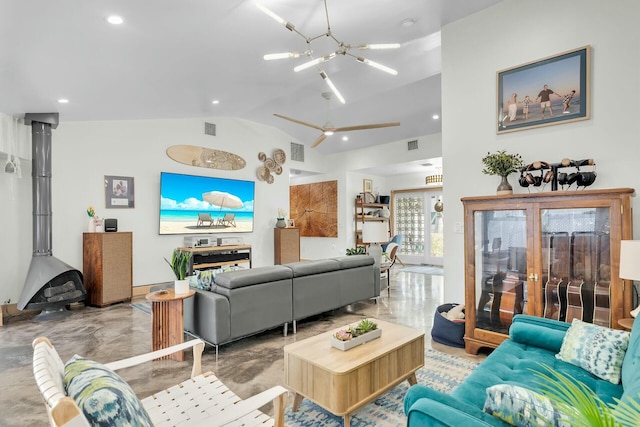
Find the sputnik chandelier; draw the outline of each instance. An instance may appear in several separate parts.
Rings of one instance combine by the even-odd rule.
[[[344,104],[346,101],[320,65],[333,59],[339,55],[353,57],[359,62],[365,64],[392,75],[398,75],[397,71],[386,66],[350,52],[352,48],[360,50],[395,49],[401,47],[400,43],[377,44],[362,44],[355,46],[345,43],[339,40],[333,35],[330,24],[327,5],[327,1],[324,0],[324,4],[327,26],[327,31],[314,37],[309,37],[301,32],[290,22],[279,16],[264,6],[258,3],[256,4],[259,9],[289,30],[298,34],[305,39],[308,49],[304,52],[299,52],[293,51],[289,52],[268,54],[264,55],[264,60],[273,60],[290,58],[295,59],[304,56],[312,59],[293,68],[295,73],[315,66],[318,70],[321,77],[324,80],[340,102]],[[327,54],[320,56],[314,56],[311,44],[313,41],[323,37],[330,37],[337,45],[336,50]]]

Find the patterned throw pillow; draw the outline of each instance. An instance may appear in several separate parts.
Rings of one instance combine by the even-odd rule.
[[[191,288],[198,288],[197,275],[198,274],[193,274],[195,275],[189,276],[187,277],[190,289]]]
[[[214,272],[215,270],[210,269],[208,270],[196,270],[196,280],[198,289],[206,290],[210,291],[214,283],[214,279],[215,275]]]
[[[92,426],[101,427],[140,427],[153,426],[151,419],[141,403],[127,383],[114,372],[100,363],[76,355],[65,364],[64,374],[65,386],[68,395],[73,398]]]
[[[622,363],[628,346],[630,336],[629,332],[616,330],[584,322],[578,319],[574,319],[563,340],[560,352],[556,354],[556,358],[584,369],[601,379],[608,381],[614,384],[620,384]]]
[[[223,267],[211,269],[203,270],[196,270],[196,276],[195,274],[196,282],[196,288],[211,291],[215,284],[215,279],[216,275],[221,273],[233,271],[237,271],[242,268],[238,266],[223,266]]]
[[[550,399],[540,394],[525,388],[508,384],[499,384],[486,389],[487,395],[484,407],[484,411],[494,416],[511,425],[521,427],[532,427],[553,425],[554,426],[568,427],[570,424],[562,420],[561,413],[554,409]]]

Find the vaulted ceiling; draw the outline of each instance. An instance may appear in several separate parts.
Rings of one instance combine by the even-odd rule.
[[[272,116],[275,112],[321,126],[328,120],[328,104],[321,94],[330,90],[315,67],[295,73],[292,68],[312,58],[263,61],[263,54],[309,49],[304,38],[260,11],[253,0],[1,0],[0,5],[0,112],[19,116],[27,112],[59,112],[61,121],[161,119],[170,118],[232,116],[276,126],[309,147],[320,131]],[[431,117],[440,113],[440,27],[495,4],[500,0],[326,0],[332,33],[338,41],[355,46],[364,43],[401,43],[399,50],[353,50],[349,52],[398,70],[396,77],[342,55],[320,65],[347,101],[344,105],[333,98],[330,102],[330,119],[336,127],[382,122],[402,122],[398,127],[348,132],[349,141],[342,141],[340,133],[329,137],[316,149],[323,153],[331,153],[440,132],[440,121]],[[323,0],[261,0],[261,4],[296,26],[297,30],[309,37],[322,36],[312,41],[313,59],[337,50],[338,44],[328,36]],[[108,15],[121,15],[125,23],[116,26],[105,22]],[[65,105],[57,102],[62,98],[69,100]]]

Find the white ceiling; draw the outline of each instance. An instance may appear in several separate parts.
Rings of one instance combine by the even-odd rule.
[[[0,5],[0,112],[18,116],[28,112],[59,112],[61,121],[158,119],[194,117],[234,116],[276,126],[308,146],[319,136],[319,131],[273,117],[277,113],[322,126],[327,119],[327,102],[320,94],[329,90],[314,68],[295,73],[292,68],[310,58],[263,61],[263,54],[307,49],[303,37],[286,29],[257,8],[254,0],[1,0]],[[439,30],[444,25],[502,1],[497,0],[327,0],[332,31],[337,39],[348,44],[399,42],[403,47],[392,51],[351,51],[398,70],[398,76],[392,76],[360,63],[348,56],[341,56],[321,65],[347,100],[345,105],[331,100],[331,120],[336,127],[381,122],[401,121],[400,127],[348,132],[349,141],[343,142],[339,133],[326,139],[317,149],[323,153],[332,153],[440,132],[440,121],[431,119],[433,114],[440,114],[440,61]],[[324,5],[321,0],[262,0],[262,4],[295,25],[300,32],[312,38],[326,32]],[[315,57],[335,51],[337,44],[324,36],[311,43]],[[111,13],[123,16],[125,23],[114,27],[104,21]],[[402,26],[407,18],[416,21],[413,26]],[[58,104],[60,98],[69,98],[69,104]]]

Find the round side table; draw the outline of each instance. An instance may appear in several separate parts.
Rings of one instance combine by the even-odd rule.
[[[631,331],[635,318],[621,318],[623,319],[619,319],[618,324],[624,328]]]
[[[183,300],[194,295],[195,291],[191,289],[186,293],[182,294],[176,294],[174,289],[168,289],[148,293],[145,298],[152,302],[152,351],[154,351],[183,343],[184,336]],[[164,357],[159,359],[172,359],[178,361],[184,361],[184,352],[180,351]]]

